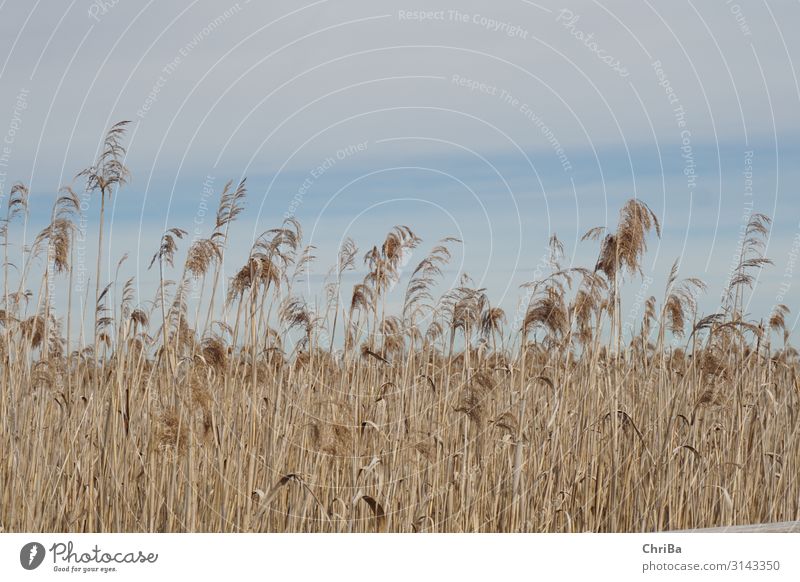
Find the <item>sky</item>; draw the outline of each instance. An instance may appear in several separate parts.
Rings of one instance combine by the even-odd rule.
[[[651,279],[646,292],[662,297],[665,274],[678,259],[681,277],[700,277],[710,285],[702,310],[715,311],[749,213],[761,212],[775,218],[766,249],[775,266],[764,270],[747,302],[754,317],[765,317],[777,303],[789,304],[796,324],[800,283],[800,205],[797,194],[800,146],[800,89],[795,63],[800,43],[791,23],[800,22],[800,3],[794,1],[622,2],[441,1],[407,2],[333,0],[255,2],[76,0],[71,2],[0,0],[0,194],[4,207],[11,184],[22,180],[33,192],[30,232],[13,231],[19,242],[28,241],[44,224],[59,187],[82,184],[74,176],[94,160],[106,129],[118,120],[130,120],[126,162],[134,178],[111,201],[106,279],[126,252],[129,258],[121,271],[136,276],[141,296],[149,298],[155,275],[146,268],[166,227],[180,227],[197,236],[208,236],[220,191],[228,180],[248,179],[247,209],[237,224],[225,268],[229,275],[240,266],[253,239],[290,215],[302,221],[307,242],[318,247],[307,290],[314,295],[344,237],[351,236],[363,251],[380,242],[392,225],[406,224],[425,240],[408,261],[412,266],[443,236],[462,239],[442,284],[451,287],[465,271],[500,305],[511,311],[522,294],[519,285],[535,277],[553,232],[565,242],[566,265],[594,265],[598,243],[580,242],[581,234],[595,226],[615,227],[620,206],[632,196],[647,202],[662,221],[662,238],[651,238],[643,274]],[[90,239],[97,226],[97,203],[87,208]],[[631,280],[628,295],[632,298],[642,280]]]

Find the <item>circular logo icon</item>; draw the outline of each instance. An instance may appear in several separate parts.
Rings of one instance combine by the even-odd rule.
[[[23,546],[20,552],[20,562],[23,568],[27,570],[33,570],[39,567],[42,563],[45,557],[45,549],[43,545],[37,542],[30,542]]]

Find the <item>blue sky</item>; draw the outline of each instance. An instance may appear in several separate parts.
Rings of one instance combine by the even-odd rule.
[[[103,131],[116,120],[131,119],[128,162],[135,179],[114,200],[108,261],[112,267],[125,251],[131,256],[126,269],[140,279],[144,296],[153,275],[144,270],[166,225],[192,230],[199,217],[203,183],[210,180],[216,197],[225,181],[248,176],[248,205],[231,242],[241,256],[257,233],[277,225],[292,207],[320,258],[316,273],[324,275],[343,236],[352,236],[363,249],[379,242],[393,224],[407,224],[425,239],[412,262],[445,235],[464,239],[448,281],[465,269],[500,304],[513,311],[521,283],[533,272],[553,231],[566,243],[568,259],[584,265],[593,263],[597,244],[575,242],[589,227],[615,224],[619,206],[634,195],[646,201],[663,220],[663,239],[652,241],[645,271],[654,273],[653,293],[659,296],[672,261],[681,258],[681,276],[700,276],[710,284],[704,310],[712,311],[737,245],[743,213],[749,206],[776,218],[767,251],[776,265],[762,274],[750,304],[754,314],[767,314],[784,283],[791,286],[783,301],[798,311],[792,240],[800,231],[797,190],[800,147],[800,95],[794,63],[800,44],[789,25],[800,18],[797,2],[524,2],[370,2],[242,2],[100,3],[76,0],[70,4],[5,2],[0,9],[0,135],[11,138],[0,178],[2,196],[16,179],[31,185],[34,198],[33,230],[41,226],[55,191],[94,158]],[[752,164],[752,196],[744,178]],[[90,210],[90,230],[96,227],[96,206]]]

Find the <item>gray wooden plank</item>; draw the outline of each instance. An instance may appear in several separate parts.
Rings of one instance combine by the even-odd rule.
[[[800,521],[789,521],[787,522],[779,522],[762,524],[740,525],[726,527],[708,528],[685,530],[675,530],[681,533],[800,533]]]

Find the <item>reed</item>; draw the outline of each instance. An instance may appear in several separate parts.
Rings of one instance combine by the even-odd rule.
[[[73,249],[80,204],[70,188],[58,195],[49,224],[28,247],[15,244],[27,221],[29,193],[21,183],[13,188],[0,229],[4,256],[0,346],[0,531],[242,532],[509,532],[658,531],[800,520],[800,399],[797,357],[786,326],[788,307],[780,305],[764,320],[752,320],[742,311],[746,292],[769,261],[762,253],[770,219],[754,214],[720,313],[699,314],[697,297],[706,290],[699,278],[681,278],[676,261],[660,301],[650,296],[633,331],[622,331],[622,282],[640,277],[648,240],[662,232],[657,216],[641,201],[631,200],[621,208],[617,230],[592,229],[584,239],[600,242],[594,268],[562,268],[563,248],[556,236],[550,240],[550,274],[526,284],[522,318],[516,323],[465,275],[440,297],[435,294],[458,239],[442,239],[411,271],[398,314],[387,310],[387,298],[400,280],[404,261],[423,241],[407,226],[397,226],[362,256],[352,239],[343,242],[320,304],[296,292],[296,284],[316,258],[297,221],[291,219],[259,236],[230,281],[224,278],[222,263],[237,260],[227,249],[230,230],[245,206],[246,183],[227,184],[221,195],[216,221],[207,237],[185,243],[186,231],[173,227],[164,233],[152,259],[159,281],[154,298],[137,302],[133,280],[106,280],[102,269],[104,204],[130,177],[124,165],[124,122],[111,128],[95,166],[78,174],[101,204],[91,337],[71,338]],[[66,313],[58,313],[47,291],[56,281],[70,284]],[[362,260],[367,276],[348,289],[343,276]],[[189,288],[193,285],[200,297],[190,310]],[[41,280],[32,279],[43,261]]]

